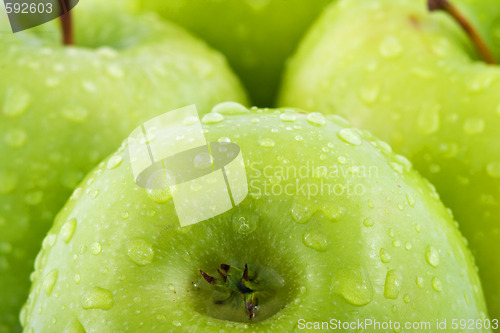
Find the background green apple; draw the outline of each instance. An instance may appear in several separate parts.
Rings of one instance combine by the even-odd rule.
[[[246,0],[242,1],[222,0],[171,0],[167,1],[147,0],[139,0],[143,8],[155,10],[164,17],[185,27],[208,42],[212,46],[221,51],[227,56],[229,62],[244,83],[254,104],[263,107],[268,107],[274,104],[285,61],[292,52],[308,27],[323,9],[331,0],[316,0],[312,1],[298,0]]]
[[[328,112],[334,109],[362,128],[368,128],[391,144],[395,150],[408,156],[418,170],[435,184],[445,204],[452,208],[476,258],[492,318],[500,318],[500,256],[500,184],[500,93],[500,68],[482,63],[469,39],[452,18],[443,13],[428,13],[425,1],[403,0],[383,0],[375,2],[342,1],[332,6],[310,31],[290,65],[281,94],[280,104],[311,108]],[[500,8],[497,1],[452,1],[462,5],[465,13],[471,13],[477,4],[478,12],[471,16],[479,23],[485,21],[484,31],[490,31],[487,38],[492,46],[493,32],[498,33],[500,26]]]
[[[42,25],[38,29],[12,34],[6,20],[5,12],[1,11],[0,57],[0,332],[10,332],[18,321],[18,313],[29,292],[29,274],[32,270],[34,258],[56,213],[67,199],[73,188],[92,167],[115,148],[122,138],[142,121],[169,109],[193,103],[197,104],[201,112],[209,112],[208,106],[226,99],[234,99],[246,103],[245,94],[221,55],[176,26],[160,22],[153,14],[137,18],[122,14],[115,9],[95,11],[82,6],[74,10],[76,47],[61,46],[58,22]]]
[[[432,186],[417,174],[405,158],[392,153],[390,147],[367,132],[352,128],[340,117],[325,118],[321,113],[297,113],[292,110],[248,110],[234,103],[214,107],[218,112],[202,117],[207,141],[233,142],[239,145],[245,162],[250,193],[240,205],[216,217],[185,227],[180,227],[170,192],[166,190],[148,190],[138,187],[134,182],[126,143],[85,178],[56,219],[36,260],[31,294],[21,316],[24,329],[39,332],[52,332],[70,328],[88,332],[116,331],[263,332],[287,332],[298,330],[298,320],[325,321],[335,318],[343,321],[369,318],[404,321],[462,318],[484,318],[486,309],[472,257],[448,211],[444,208]],[[242,281],[245,263],[249,268],[246,294],[212,286],[200,275],[200,269],[220,283],[225,271],[236,281]],[[258,297],[258,314],[249,321],[243,298]],[[161,141],[163,134],[160,127],[153,135]],[[228,271],[220,264],[229,264]],[[232,301],[223,301],[232,294]]]

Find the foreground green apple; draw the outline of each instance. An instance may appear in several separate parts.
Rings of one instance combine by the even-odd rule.
[[[491,316],[500,318],[500,255],[500,183],[500,68],[482,63],[469,39],[452,19],[445,14],[428,12],[425,1],[403,0],[384,0],[376,2],[342,1],[330,8],[307,36],[290,65],[279,104],[312,108],[324,111],[335,110],[349,118],[357,126],[369,129],[392,145],[395,150],[408,156],[419,170],[435,184],[445,204],[451,207],[476,257]],[[472,17],[490,16],[484,29],[492,33],[500,28],[500,8],[497,1],[467,1],[469,12],[474,8],[472,4],[477,3],[481,14]],[[490,34],[487,40],[495,40]]]
[[[249,195],[236,207],[216,217],[184,227],[179,226],[170,190],[145,190],[135,185],[126,144],[92,171],[75,191],[46,237],[36,261],[31,293],[20,318],[26,331],[60,332],[65,329],[80,332],[126,331],[245,332],[291,332],[314,322],[335,320],[346,321],[369,318],[382,322],[430,321],[435,328],[436,319],[448,319],[448,333],[461,331],[450,327],[452,318],[473,318],[485,322],[485,308],[480,284],[470,253],[449,213],[440,202],[432,186],[418,175],[404,157],[391,153],[390,147],[367,132],[352,128],[340,117],[325,118],[321,113],[297,113],[292,110],[247,110],[234,102],[215,106],[216,111],[202,117],[207,141],[237,143],[245,161]],[[158,127],[153,138],[160,140],[163,130]],[[203,190],[191,185],[193,193]]]
[[[9,32],[3,11],[1,15],[0,52],[0,318],[0,332],[9,331],[18,321],[18,313],[29,292],[29,274],[33,268],[33,262],[42,240],[56,213],[85,174],[118,145],[121,139],[142,121],[172,108],[196,102],[202,112],[209,112],[208,106],[229,98],[245,103],[245,96],[237,80],[230,71],[223,57],[175,26],[161,23],[154,15],[134,18],[116,11],[95,11],[76,8],[74,13],[76,46],[64,47],[60,44],[58,22],[42,26],[37,30],[23,32],[15,35]]]
[[[185,27],[208,42],[212,46],[221,51],[228,57],[228,61],[242,80],[247,89],[254,104],[264,107],[268,107],[274,103],[284,64],[286,59],[294,50],[307,28],[331,0],[316,0],[312,1],[298,0],[244,0],[240,1],[226,0],[171,0],[167,1],[149,0],[138,0],[143,8],[157,11],[164,17]]]

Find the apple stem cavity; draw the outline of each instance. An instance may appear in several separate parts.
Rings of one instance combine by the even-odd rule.
[[[60,16],[61,21],[62,33],[62,39],[63,45],[67,45],[66,46],[75,44],[74,43],[73,32],[73,27],[72,18],[70,12],[71,11],[65,11],[63,12],[65,13]]]
[[[482,58],[486,63],[491,64],[495,64],[495,60],[490,50],[482,38],[476,30],[465,17],[461,14],[459,10],[447,0],[428,0],[428,7],[430,11],[444,11],[451,15],[460,25],[465,31],[468,35],[476,47]]]

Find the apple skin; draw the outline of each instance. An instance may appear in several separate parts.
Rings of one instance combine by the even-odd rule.
[[[36,29],[15,34],[10,33],[2,10],[0,42],[2,46],[0,60],[0,220],[0,332],[19,331],[18,313],[29,292],[29,275],[33,268],[33,262],[42,240],[57,213],[84,175],[115,148],[123,137],[144,120],[173,108],[196,102],[201,112],[209,112],[212,104],[228,99],[233,99],[245,104],[246,98],[241,86],[222,56],[180,28],[171,24],[163,23],[153,14],[138,18],[122,14],[116,10],[82,10],[78,7],[73,10],[77,46],[64,48],[60,45],[59,22],[53,22]]]
[[[452,19],[443,14],[428,14],[424,1],[383,1],[377,7],[371,2],[342,1],[330,8],[311,30],[290,63],[281,93],[280,105],[291,105],[328,112],[334,109],[361,128],[367,128],[391,144],[394,150],[407,156],[419,171],[435,185],[445,204],[452,209],[476,259],[492,318],[500,318],[500,258],[497,254],[500,249],[500,150],[498,130],[500,126],[500,67],[485,65],[479,60],[469,40]],[[496,1],[469,1],[463,4],[457,1],[466,12],[472,13],[473,4],[478,4],[478,12],[470,17],[485,17],[488,8],[491,15],[484,30],[494,31],[491,22],[496,22],[500,28],[500,9]],[[494,39],[491,34],[486,40]]]
[[[183,26],[205,40],[212,46],[226,55],[231,66],[242,80],[248,91],[254,105],[265,107],[274,105],[282,73],[286,59],[292,54],[301,38],[309,26],[331,0],[316,0],[312,1],[294,0],[246,0],[242,1],[224,0],[171,0],[167,1],[147,0],[139,0],[142,8],[156,11],[165,18]]]
[[[36,260],[31,293],[21,315],[24,331],[47,332],[61,331],[70,324],[86,332],[119,331],[248,332],[298,332],[297,323],[301,317],[307,321],[354,320],[361,318],[404,321],[461,318],[484,318],[486,309],[472,257],[448,210],[443,206],[431,184],[418,175],[404,157],[392,153],[390,147],[367,132],[351,128],[345,120],[337,116],[325,118],[320,114],[268,109],[245,111],[242,107],[227,105],[217,108],[222,116],[202,120],[207,141],[233,142],[240,146],[246,166],[249,194],[238,206],[214,218],[181,228],[172,202],[167,195],[152,195],[134,183],[126,141],[115,153],[105,160],[84,179],[57,217]],[[212,274],[221,263],[231,265],[235,262],[274,269],[283,279],[287,294],[282,296],[283,309],[273,316],[262,302],[259,312],[266,320],[250,322],[236,322],[199,294],[203,284],[210,286],[201,277],[199,269]],[[279,188],[270,189],[271,184],[280,185],[281,191],[298,181],[301,186],[325,185],[361,187],[357,192],[339,191],[335,193],[287,190],[287,194],[279,194]],[[303,173],[299,179],[283,173],[283,169]],[[210,310],[220,314],[227,320],[215,319],[205,313]],[[239,222],[242,216],[248,223],[244,230]],[[161,129],[156,132],[156,141],[161,137]]]

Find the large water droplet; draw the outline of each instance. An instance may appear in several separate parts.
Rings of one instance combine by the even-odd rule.
[[[363,220],[363,225],[366,227],[372,227],[375,223],[374,219],[370,217],[368,217]]]
[[[155,255],[154,251],[150,243],[143,239],[136,239],[128,243],[127,249],[127,253],[131,260],[137,264],[142,266],[150,264],[153,260]]]
[[[56,269],[54,269],[51,271],[45,276],[43,284],[43,288],[45,292],[48,296],[50,296],[56,283],[58,275],[58,270]]]
[[[360,99],[365,105],[370,106],[377,101],[378,98],[380,93],[380,87],[376,84],[372,84],[374,85],[370,85],[362,87],[359,91],[359,97]]]
[[[328,246],[328,242],[324,233],[319,230],[313,229],[315,230],[310,230],[304,233],[303,238],[303,243],[308,247],[321,252],[326,251],[326,250]]]
[[[73,318],[73,319],[68,322],[68,323],[65,327],[63,333],[86,333],[85,329],[83,327],[77,318]]]
[[[256,230],[258,222],[258,216],[254,215],[236,213],[232,216],[232,220],[233,230],[238,233],[243,235],[247,235],[251,233]]]
[[[236,102],[223,102],[216,105],[212,108],[211,112],[216,113],[218,113],[222,115],[235,115],[246,114],[250,112],[247,108],[240,104]]]
[[[347,210],[343,207],[332,203],[324,206],[321,210],[326,218],[327,218],[332,222],[337,222],[341,220],[345,215]]]
[[[3,106],[3,114],[8,117],[18,117],[25,113],[31,103],[31,95],[25,90],[21,88],[9,88],[6,93]]]
[[[317,112],[313,112],[309,114],[308,113],[307,120],[308,122],[314,125],[318,126],[322,126],[326,124],[326,120],[325,116],[321,113]]]
[[[122,158],[120,155],[114,155],[108,160],[107,165],[107,169],[113,169],[117,167],[121,164],[123,159]]]
[[[387,58],[393,58],[401,54],[403,50],[403,47],[399,38],[395,36],[386,36],[382,41],[380,45],[379,46],[379,52],[382,57]]]
[[[16,174],[12,172],[9,172],[4,170],[0,170],[0,194],[7,194],[11,192],[17,187],[18,183],[18,178]]]
[[[433,277],[431,281],[432,286],[435,291],[440,292],[442,289],[442,283],[440,279],[436,277]]]
[[[172,199],[172,195],[169,187],[164,189],[147,189],[146,192],[148,198],[155,202],[160,204],[163,203],[167,202]],[[127,212],[127,216],[128,218],[128,214]]]
[[[417,123],[417,129],[421,134],[428,135],[434,133],[439,129],[440,125],[440,114],[441,106],[437,104],[433,106],[427,106],[422,109],[418,116]]]
[[[485,127],[485,123],[483,119],[474,117],[473,118],[469,118],[465,120],[463,129],[466,134],[471,135],[479,134],[479,133],[483,132],[483,131]]]
[[[71,218],[61,227],[60,234],[61,239],[66,243],[70,243],[69,242],[73,236],[74,233],[76,228],[77,222],[76,218]]]
[[[389,270],[387,273],[385,282],[384,291],[384,297],[388,299],[397,299],[402,287],[403,277],[401,273],[399,271],[395,270]]]
[[[416,283],[419,288],[423,289],[424,287],[424,279],[421,277],[417,277],[416,279]]]
[[[61,114],[64,118],[71,122],[77,123],[81,123],[87,120],[89,115],[89,114],[88,110],[83,107],[79,106],[69,106],[67,107],[62,109]]]
[[[392,259],[389,253],[383,248],[381,248],[380,251],[380,258],[383,263],[389,263],[391,260]]]
[[[486,167],[487,174],[491,177],[496,178],[500,178],[500,162],[490,162]]]
[[[280,118],[282,121],[289,122],[293,122],[295,121],[297,117],[296,116],[296,112],[293,110],[285,110],[282,114],[281,112]]]
[[[81,303],[82,308],[86,310],[91,309],[95,309],[108,310],[112,308],[113,304],[113,296],[111,292],[107,289],[102,288],[98,287],[94,287],[88,291],[82,298],[80,303]]]
[[[195,156],[194,161],[194,167],[199,170],[203,170],[207,169],[211,167],[213,161],[211,155],[207,152],[200,152]]]
[[[8,145],[15,148],[19,148],[23,146],[26,142],[27,140],[27,136],[26,132],[20,129],[10,129],[5,135],[5,140]]]
[[[274,140],[273,140],[269,138],[263,138],[265,139],[261,139],[258,141],[261,146],[267,148],[274,147],[275,143]]]
[[[362,141],[361,137],[357,132],[350,128],[346,128],[341,130],[338,132],[338,137],[345,142],[355,146],[360,145],[361,145]]]
[[[426,260],[432,267],[436,267],[439,265],[440,261],[440,256],[439,252],[436,248],[432,246],[428,246],[426,249],[425,256]]]
[[[335,272],[332,285],[332,289],[334,293],[339,295],[345,299],[350,304],[357,306],[364,306],[371,302],[373,298],[373,288],[367,273],[364,269],[358,269],[344,268]]]
[[[93,255],[98,255],[102,252],[102,248],[101,244],[97,242],[93,242],[90,247],[91,251]]]
[[[295,222],[302,224],[309,222],[311,218],[315,211],[312,206],[306,203],[302,203],[295,201],[292,205],[291,211],[290,212],[292,217]]]
[[[224,120],[224,116],[223,115],[219,113],[211,112],[212,113],[205,114],[202,119],[202,123],[207,124],[211,124],[218,123]]]

